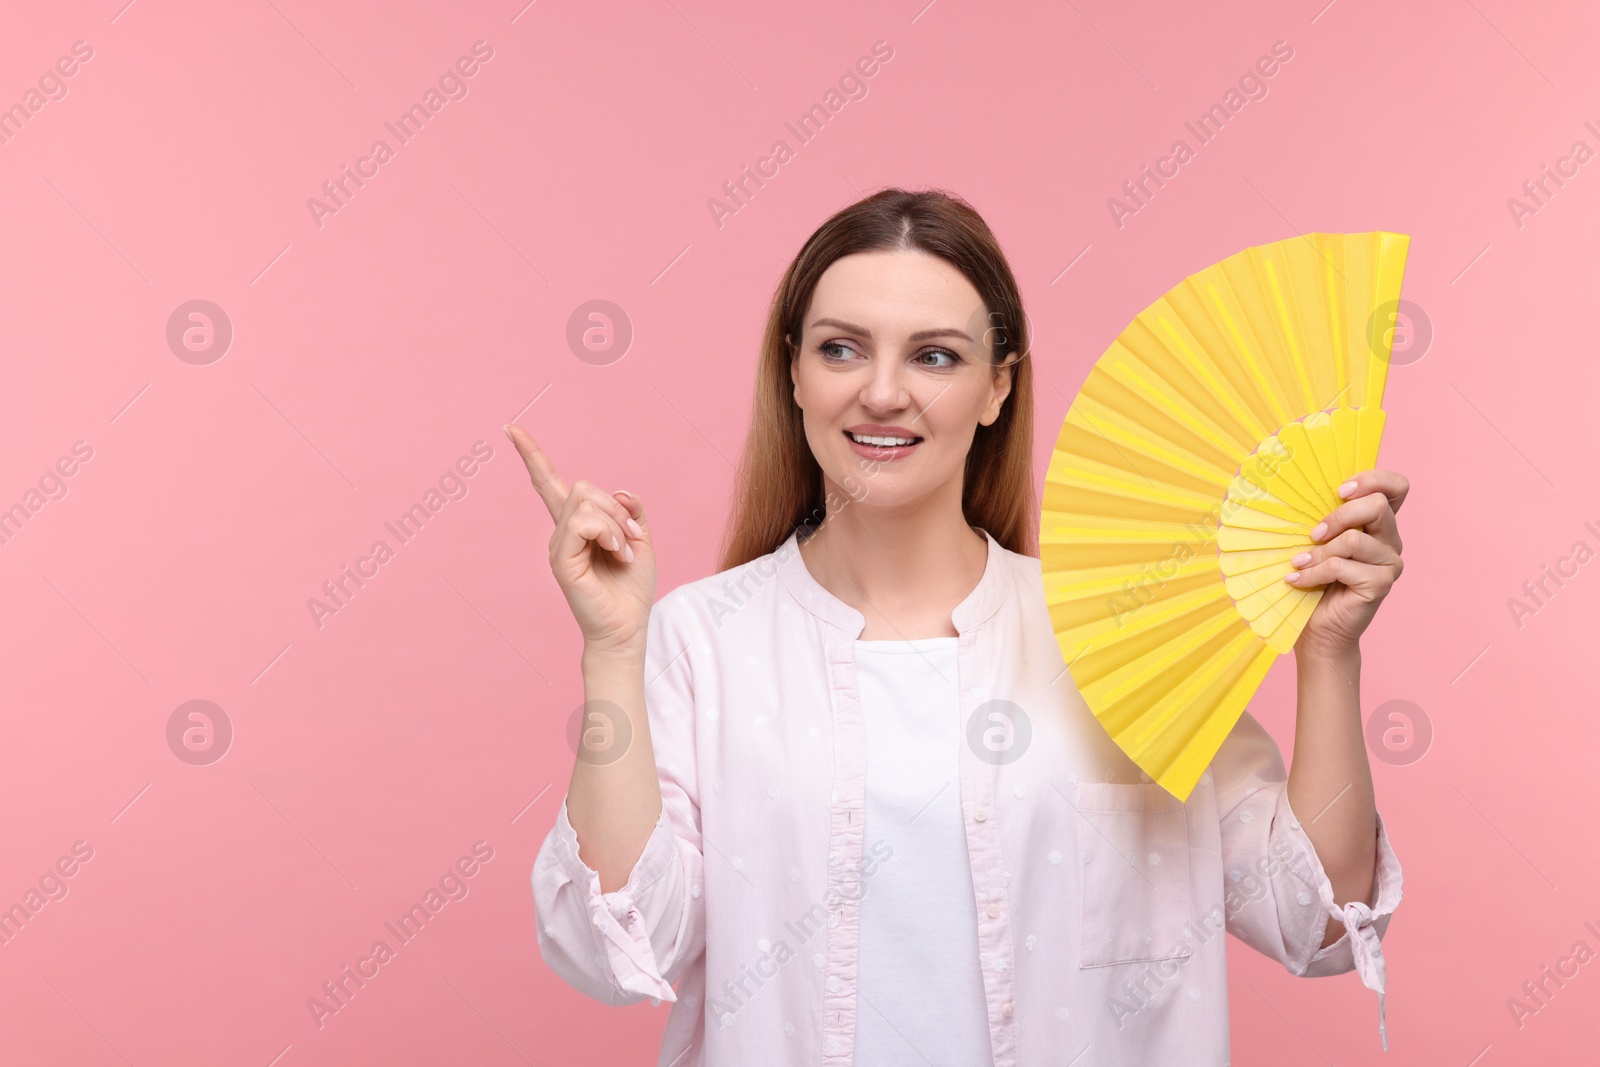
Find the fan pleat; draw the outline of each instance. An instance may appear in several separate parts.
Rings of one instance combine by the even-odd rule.
[[[1293,532],[1297,533],[1303,528],[1301,523],[1251,506],[1243,506],[1232,511],[1228,519],[1228,525],[1242,529],[1284,533]]]
[[[1333,491],[1338,482],[1329,483],[1324,479],[1304,424],[1297,422],[1285,425],[1277,437],[1294,459],[1278,466],[1277,472],[1309,506],[1312,513],[1320,517],[1339,505],[1341,501]]]
[[[1319,520],[1322,513],[1313,491],[1305,482],[1303,477],[1290,475],[1292,464],[1280,458],[1280,441],[1275,438],[1270,440],[1274,447],[1245,457],[1241,464],[1239,477],[1245,480],[1255,492],[1281,502],[1301,516],[1314,522]]]
[[[1231,601],[1210,590],[1198,590],[1174,599],[1150,615],[1138,617],[1111,642],[1097,643],[1073,664],[1075,681],[1082,670],[1081,693],[1092,705],[1098,700],[1112,710],[1106,724],[1114,730],[1139,718],[1161,693],[1150,683],[1170,667],[1183,666],[1182,675],[1204,663],[1206,655],[1195,656],[1213,638],[1242,625]],[[1147,693],[1144,702],[1131,698],[1142,689]],[[1198,662],[1184,662],[1194,656]]]
[[[1256,509],[1297,525],[1312,525],[1318,520],[1308,511],[1287,502],[1272,494],[1271,490],[1247,479],[1242,473],[1230,483],[1228,500],[1234,506],[1228,514],[1237,513],[1238,509],[1246,507]],[[1270,484],[1271,479],[1263,479]]]
[[[1141,428],[1117,412],[1101,404],[1091,396],[1080,396],[1081,404],[1075,404],[1068,417],[1070,421],[1102,436],[1133,470],[1148,478],[1153,473],[1140,466],[1137,456],[1151,463],[1185,473],[1202,485],[1214,485],[1219,493],[1225,491],[1230,472],[1185,453],[1161,436]]]
[[[1231,340],[1214,323],[1194,285],[1186,280],[1140,315],[1140,320],[1150,319],[1157,323],[1172,352],[1183,360],[1214,394],[1237,425],[1242,428],[1247,448],[1279,425],[1245,369],[1232,361],[1219,363],[1207,354],[1231,345]]]
[[[1240,441],[1217,424],[1214,417],[1186,400],[1183,390],[1187,384],[1180,386],[1168,380],[1161,371],[1147,364],[1129,349],[1124,358],[1111,361],[1107,368],[1108,374],[1154,406],[1169,420],[1216,449],[1220,458],[1235,455]]]
[[[1268,395],[1278,419],[1274,426],[1280,426],[1296,417],[1305,405],[1305,384],[1302,377],[1304,354],[1293,323],[1282,300],[1280,244],[1250,249],[1219,264],[1214,270],[1228,281],[1230,297],[1245,315],[1249,333],[1254,342],[1247,356],[1253,364],[1259,359],[1261,366],[1252,381]]]
[[[1251,327],[1251,313],[1241,303],[1241,294],[1247,302],[1255,302],[1255,294],[1236,292],[1222,269],[1213,268],[1203,274],[1207,275],[1202,287],[1207,311],[1212,314],[1233,348],[1233,353],[1242,363],[1246,381],[1259,403],[1263,403],[1269,426],[1282,425],[1290,408],[1285,401],[1274,369],[1268,365],[1256,333]]]

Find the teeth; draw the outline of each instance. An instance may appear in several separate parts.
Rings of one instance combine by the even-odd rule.
[[[917,438],[905,438],[874,436],[862,435],[847,431],[854,441],[882,447],[911,445]]]

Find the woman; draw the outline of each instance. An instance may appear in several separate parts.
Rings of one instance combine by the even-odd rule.
[[[1055,641],[1033,544],[1032,398],[1026,322],[1015,280],[988,227],[966,203],[941,193],[889,189],[845,208],[814,233],[786,273],[769,315],[751,427],[719,572],[654,600],[655,564],[646,510],[634,494],[563,482],[523,428],[507,428],[555,522],[550,564],[584,635],[585,727],[569,789],[532,871],[541,955],[568,984],[610,1004],[672,1000],[659,1064],[1225,1064],[1229,1057],[1224,928],[1301,976],[1359,970],[1382,997],[1381,937],[1400,895],[1400,870],[1376,810],[1359,714],[1359,636],[1402,568],[1394,515],[1408,488],[1395,472],[1363,471],[1345,491],[1294,580],[1328,587],[1296,647],[1299,703],[1294,771],[1286,778],[1278,745],[1246,711],[1184,805],[1127,760],[1081,700]]]

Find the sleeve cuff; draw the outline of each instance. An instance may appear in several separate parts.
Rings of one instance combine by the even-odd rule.
[[[555,839],[562,868],[571,880],[586,892],[590,918],[610,966],[614,981],[620,991],[676,1002],[676,993],[661,974],[649,936],[649,927],[636,902],[666,876],[677,855],[664,807],[624,887],[608,893],[601,893],[598,873],[581,860],[576,833],[568,817],[565,797],[556,817]]]
[[[1372,905],[1352,900],[1341,906],[1334,904],[1331,883],[1311,842],[1291,808],[1287,788],[1280,794],[1280,816],[1297,846],[1310,858],[1315,894],[1322,907],[1314,911],[1315,927],[1308,931],[1310,945],[1315,946],[1300,973],[1305,976],[1323,976],[1356,969],[1364,985],[1378,993],[1380,1012],[1379,1032],[1383,1047],[1387,1052],[1385,991],[1387,974],[1380,941],[1402,896],[1401,869],[1386,833],[1381,813],[1376,813],[1376,858]],[[1339,939],[1322,948],[1328,917],[1341,921],[1346,929]]]

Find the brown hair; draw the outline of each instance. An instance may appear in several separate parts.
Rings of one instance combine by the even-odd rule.
[[[809,238],[787,270],[774,295],[767,318],[757,375],[752,418],[736,480],[733,504],[720,548],[720,572],[776,551],[797,527],[818,524],[826,515],[822,473],[804,435],[802,411],[794,401],[790,367],[803,332],[802,319],[821,276],[834,261],[850,254],[879,251],[917,251],[942,258],[962,272],[981,296],[991,322],[984,335],[992,364],[1013,351],[1021,356],[1011,363],[1012,387],[993,425],[978,425],[965,464],[962,508],[967,522],[988,532],[1006,549],[1036,557],[1038,515],[1034,503],[1032,467],[1033,402],[1028,327],[1015,278],[990,228],[965,200],[939,190],[911,191],[890,187],[850,205],[824,222]]]

